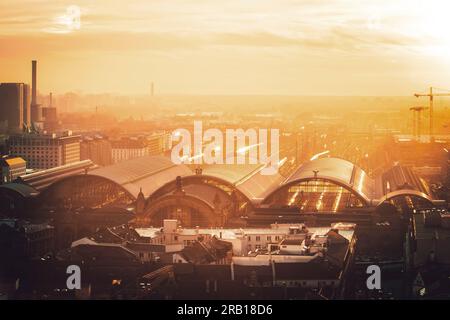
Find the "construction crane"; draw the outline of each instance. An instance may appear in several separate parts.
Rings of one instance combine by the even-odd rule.
[[[449,96],[450,98],[450,93],[435,93],[434,94],[433,89],[438,89],[436,88],[430,87],[429,92],[430,93],[422,93],[424,94],[419,93],[415,93],[414,96],[418,98],[421,97],[429,97],[429,128],[430,140],[432,137],[434,132],[433,131],[434,124],[433,121],[434,121],[433,114],[433,105],[434,97],[439,96]]]
[[[408,110],[413,111],[413,135],[419,140],[420,140],[421,130],[421,114],[423,110],[429,109],[427,107],[419,106],[416,107],[412,107]]]

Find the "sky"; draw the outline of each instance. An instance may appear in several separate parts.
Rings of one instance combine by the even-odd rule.
[[[150,92],[150,84],[154,81],[156,94],[252,94],[297,95],[410,95],[416,91],[425,91],[428,86],[450,88],[450,3],[445,0],[222,0],[132,0],[125,1],[89,0],[73,1],[1,0],[0,5],[0,82],[31,82],[31,59],[38,59],[38,84],[40,93],[78,91],[93,93],[146,94]]]

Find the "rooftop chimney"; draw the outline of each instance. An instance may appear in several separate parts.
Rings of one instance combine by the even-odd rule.
[[[52,105],[52,92],[50,92],[49,97],[49,106],[51,109]]]
[[[37,91],[37,62],[36,60],[32,60],[32,96],[31,105],[36,105],[37,103],[36,97]]]

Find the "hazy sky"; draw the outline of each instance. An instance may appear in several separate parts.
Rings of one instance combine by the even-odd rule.
[[[124,1],[90,0],[74,1],[0,0],[0,82],[17,81],[30,82],[31,59],[38,59],[39,88],[42,93],[81,90],[87,92],[147,93],[153,80],[158,93],[219,94],[380,95],[408,95],[417,90],[424,91],[429,85],[450,88],[450,5],[448,0],[340,0],[132,0]]]

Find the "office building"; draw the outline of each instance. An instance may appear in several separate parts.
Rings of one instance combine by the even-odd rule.
[[[169,133],[163,132],[161,133],[155,133],[147,137],[147,143],[149,155],[160,155],[167,151],[171,149],[171,136]]]
[[[112,164],[112,149],[111,142],[107,138],[97,135],[91,136],[84,136],[80,144],[80,156],[81,160],[85,160],[89,159],[94,163],[101,166],[106,166]]]
[[[0,132],[17,133],[23,131],[23,125],[26,121],[24,121],[24,109],[26,114],[28,114],[28,109],[26,89],[23,83],[2,83],[0,86]]]
[[[118,140],[111,141],[112,147],[112,157],[113,163],[118,163],[123,161],[145,156],[149,154],[149,151],[146,140],[142,138],[122,138]]]
[[[29,168],[36,169],[46,169],[80,161],[80,136],[72,135],[71,132],[67,132],[61,135],[53,134],[27,134],[11,135],[8,141],[10,153],[12,155],[19,156],[23,158],[27,161]]]

